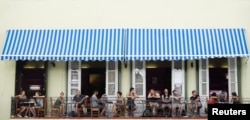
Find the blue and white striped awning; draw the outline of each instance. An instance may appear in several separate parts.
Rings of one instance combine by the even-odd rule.
[[[227,57],[249,57],[249,53],[247,45],[245,33],[244,29],[126,29],[126,55],[125,59],[128,60],[180,60],[201,59]]]
[[[6,39],[1,56],[1,60],[29,60],[72,61],[76,60],[80,61],[97,60],[153,60],[184,60],[201,59],[227,57],[249,57],[249,53],[244,29],[232,28],[234,29],[126,29],[128,30],[120,29],[78,29],[58,30],[54,29],[48,30],[8,30]]]
[[[83,61],[94,60],[92,61],[99,60],[123,60],[124,54],[124,29],[72,29],[60,30],[53,29],[49,30],[8,30],[6,40],[2,51],[1,60],[41,60],[60,61],[60,60],[64,61],[85,60]]]

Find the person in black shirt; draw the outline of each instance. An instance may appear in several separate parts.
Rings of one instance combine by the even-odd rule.
[[[149,104],[149,105],[152,110],[153,115],[157,114],[156,113],[156,110],[159,106],[158,100],[160,99],[160,94],[153,89],[151,89],[148,95],[148,100],[150,101]]]
[[[162,108],[165,116],[166,110],[167,107],[167,110],[171,110],[171,106],[172,102],[170,96],[169,92],[168,94],[168,90],[166,87],[164,90],[164,94],[162,96]]]
[[[77,113],[78,112],[77,109],[79,108],[83,108],[83,111],[85,115],[87,112],[86,108],[83,103],[84,100],[88,98],[88,96],[86,95],[81,95],[81,94],[80,90],[78,90],[76,95],[75,95],[73,99],[75,106],[75,112]]]
[[[194,90],[192,92],[192,96],[190,98],[191,104],[190,109],[191,111],[196,113],[198,108],[199,110],[202,106],[200,99],[200,96],[196,94],[198,93]]]

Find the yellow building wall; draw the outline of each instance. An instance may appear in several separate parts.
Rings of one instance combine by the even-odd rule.
[[[0,104],[0,108],[1,110],[0,115],[0,119],[3,120],[8,120],[6,119],[10,118],[11,106],[11,97],[14,96],[15,90],[15,70],[16,62],[14,61],[0,61],[0,97],[1,95]]]
[[[64,93],[66,97],[66,89],[67,81],[67,77],[66,62],[55,62],[55,67],[53,67],[49,62],[48,69],[48,81],[47,86],[48,84],[47,91],[47,96],[50,97],[59,97],[60,93],[60,92],[64,92]]]
[[[120,89],[123,94],[123,96],[126,96],[127,92],[128,93],[132,83],[130,82],[132,82],[131,73],[132,73],[131,70],[131,66],[132,68],[131,64],[133,63],[129,62],[128,63],[126,68],[123,63],[122,65],[121,63],[121,78],[120,83],[121,81],[120,85]]]
[[[242,58],[241,65],[241,78],[239,86],[239,91],[241,92],[241,96],[239,97],[243,98],[247,98],[249,99],[250,97],[250,93],[249,95],[250,90],[250,86],[249,88],[250,82],[250,73],[249,75],[250,71],[250,60],[247,60],[250,58],[246,59],[247,58],[243,59]],[[250,39],[249,40],[250,42]]]
[[[199,91],[199,87],[198,89],[197,86],[199,83],[197,81],[197,74],[198,74],[200,73],[196,73],[196,62],[192,60],[190,61],[185,62],[187,63],[186,67],[187,65],[186,71],[187,69],[186,74],[186,82],[185,80],[186,86],[186,98],[188,98],[193,94],[191,93],[194,89],[195,90]],[[193,63],[193,67],[192,68],[191,63]]]
[[[5,40],[6,30],[11,29],[42,29],[47,28],[52,29],[99,28],[230,28],[241,27],[246,29],[247,43],[250,48],[250,1],[248,0],[166,0],[0,0],[0,54],[2,51],[3,45]],[[15,62],[11,61],[0,61],[0,93],[3,97],[0,102],[0,108],[4,108],[6,110],[0,112],[0,119],[4,120],[9,118],[10,106],[10,96],[14,96],[15,70]],[[56,62],[56,66],[54,69],[50,64],[48,71],[48,96],[57,96],[62,91],[66,91],[66,74],[67,74],[65,62]],[[249,85],[250,83],[250,62],[245,63],[247,60],[242,60],[240,90],[243,98],[250,98],[248,91],[250,91]],[[121,91],[126,94],[131,85],[130,78],[131,71],[127,68],[121,68]],[[187,96],[190,96],[190,92],[197,85],[196,78],[195,67],[191,68],[187,67]]]

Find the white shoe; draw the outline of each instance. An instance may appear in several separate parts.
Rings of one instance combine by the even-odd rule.
[[[19,114],[17,114],[17,117],[21,118],[23,117]]]

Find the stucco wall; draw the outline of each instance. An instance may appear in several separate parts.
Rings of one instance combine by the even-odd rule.
[[[67,77],[66,62],[55,62],[55,67],[53,67],[50,63],[48,66],[48,79],[47,86],[48,84],[47,91],[47,96],[50,97],[59,97],[60,93],[60,92],[64,92],[65,96],[67,95],[66,93]]]
[[[14,61],[1,61],[0,64],[0,97],[1,95],[0,104],[1,111],[0,114],[0,119],[5,120],[10,117],[11,105],[11,96],[14,96],[15,90],[15,65],[16,65]]]
[[[5,37],[6,30],[18,28],[22,29],[31,28],[37,29],[46,28],[126,28],[204,28],[213,28],[242,27],[246,29],[248,44],[250,47],[250,1],[248,0],[0,0],[0,52],[1,52]],[[0,112],[0,119],[9,119],[9,114],[10,96],[14,95],[15,62],[0,61],[0,94],[5,99],[1,99],[0,108],[6,108],[6,110]],[[51,96],[58,95],[60,91],[64,91],[66,82],[65,70],[66,64],[62,62],[56,63],[56,68],[49,67],[48,95]],[[250,89],[248,85],[250,84],[250,65],[249,60],[246,65],[244,59],[242,62],[242,70],[241,74],[242,78],[241,85],[242,97],[246,98],[250,98],[250,94],[247,93]],[[188,68],[187,82],[196,80],[194,68]],[[122,84],[131,84],[126,81],[129,74],[128,69],[121,68],[126,72],[121,72],[122,78]],[[187,90],[190,91],[197,84],[193,83],[188,83]],[[126,93],[127,87],[122,87],[121,90]],[[59,89],[55,89],[53,85],[57,84]]]

